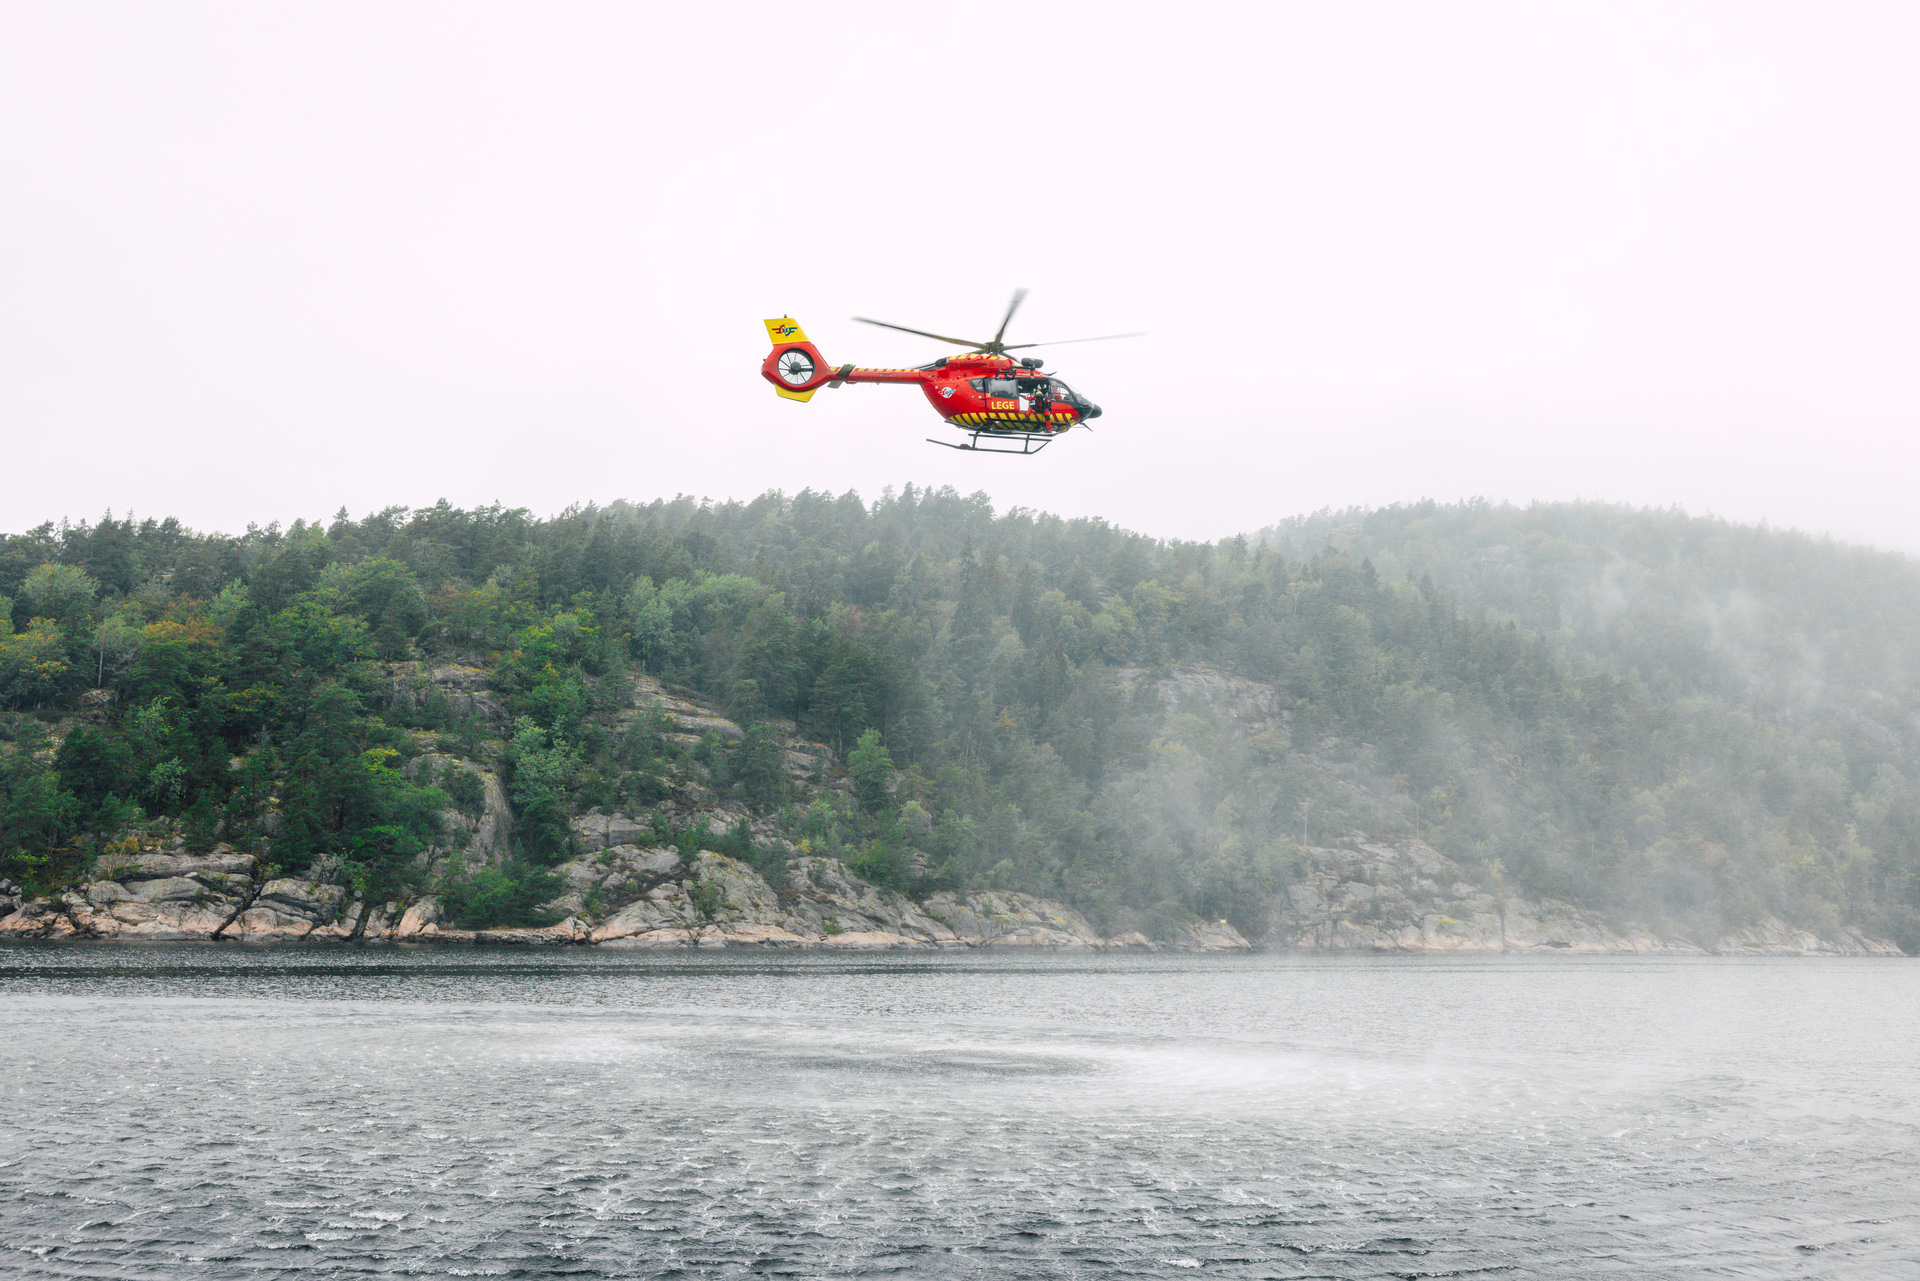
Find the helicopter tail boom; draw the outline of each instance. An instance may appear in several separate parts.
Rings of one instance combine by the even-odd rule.
[[[847,367],[843,379],[848,382],[897,383],[923,383],[928,376],[925,370],[914,368],[875,368]]]
[[[764,321],[773,347],[763,363],[762,373],[781,397],[805,402],[822,386],[837,388],[846,383],[923,383],[928,373],[921,369],[858,368],[851,364],[831,366],[797,323],[790,318],[783,317]]]

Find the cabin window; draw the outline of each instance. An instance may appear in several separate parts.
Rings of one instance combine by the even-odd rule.
[[[1015,380],[1006,378],[987,378],[985,392],[989,397],[1012,399],[1019,395]]]

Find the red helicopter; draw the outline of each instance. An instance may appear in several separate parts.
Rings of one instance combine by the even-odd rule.
[[[822,385],[837,389],[845,383],[902,383],[919,385],[935,410],[949,424],[969,433],[969,443],[959,444],[928,438],[929,442],[961,450],[1023,455],[1036,454],[1061,434],[1101,415],[1101,408],[1057,378],[1040,372],[1045,361],[1039,358],[1011,358],[1005,352],[1059,343],[1004,344],[1006,329],[1027,291],[1017,289],[996,336],[986,343],[963,340],[858,317],[853,319],[971,349],[917,368],[892,369],[829,365],[796,322],[786,317],[764,321],[774,346],[760,370],[782,398],[806,402]],[[1063,342],[1097,341],[1141,335],[1123,334]]]

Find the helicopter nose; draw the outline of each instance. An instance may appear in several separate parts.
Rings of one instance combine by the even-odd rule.
[[[1083,420],[1097,418],[1101,416],[1102,412],[1101,408],[1096,404],[1089,403],[1084,410],[1082,414]]]

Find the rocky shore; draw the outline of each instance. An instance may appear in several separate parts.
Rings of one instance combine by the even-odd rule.
[[[1251,950],[1436,953],[1550,952],[1828,956],[1901,956],[1896,944],[1837,923],[1817,933],[1768,916],[1730,927],[1670,921],[1627,922],[1550,899],[1532,900],[1475,882],[1467,871],[1419,840],[1346,832],[1331,846],[1301,846],[1263,912],[1229,922],[1153,917],[1150,928],[1103,931],[1080,912],[1053,900],[1003,889],[909,895],[869,885],[840,861],[792,844],[768,817],[716,793],[682,767],[659,775],[660,801],[650,813],[576,812],[569,816],[574,857],[554,868],[567,887],[544,911],[558,923],[539,929],[459,930],[431,894],[391,902],[361,903],[330,873],[310,878],[278,876],[255,856],[224,844],[191,853],[174,830],[128,833],[77,885],[38,898],[0,880],[0,941],[41,939],[303,941],[575,945],[629,948],[1007,949],[1011,950],[1237,952]],[[498,765],[504,743],[485,741],[469,754],[448,754],[444,740],[425,733],[405,772],[460,771],[480,783],[474,808],[444,811],[441,842],[425,857],[423,884],[452,868],[498,867],[510,853],[514,820]],[[388,697],[395,702],[437,696],[453,711],[504,732],[510,720],[480,666],[390,664]],[[683,745],[740,739],[743,730],[710,707],[640,674],[629,705],[612,715],[609,729],[623,734],[639,716],[657,716],[664,740]],[[1276,717],[1257,685],[1215,672],[1196,670],[1157,682],[1166,703],[1253,731]],[[828,746],[790,735],[784,745],[789,785],[802,800],[852,788]],[[658,845],[656,819],[680,831],[723,832],[747,824],[760,868],[710,849],[687,853]]]
[[[551,928],[463,931],[446,924],[434,897],[371,906],[355,901],[339,886],[286,878],[258,881],[254,859],[220,847],[206,854],[143,853],[103,866],[102,875],[55,898],[22,901],[12,886],[0,887],[0,939],[228,940],[250,942],[349,940],[425,943],[572,944],[627,948],[775,947],[850,950],[968,948],[1068,951],[1245,951],[1251,945],[1225,922],[1196,922],[1157,942],[1135,932],[1105,938],[1082,914],[1053,901],[1015,892],[935,893],[918,902],[861,881],[835,859],[799,856],[788,862],[789,887],[781,894],[755,868],[723,854],[700,850],[690,862],[674,850],[622,845],[562,865],[558,870],[573,887],[553,906],[566,916]],[[624,905],[595,911],[610,889],[628,891]]]
[[[777,887],[755,867],[716,851],[682,852],[654,845],[654,816],[592,811],[570,817],[575,857],[554,868],[568,887],[545,911],[559,923],[540,929],[461,930],[450,923],[434,895],[370,904],[359,901],[332,874],[316,878],[276,876],[254,856],[223,843],[203,852],[189,852],[175,834],[129,833],[121,850],[99,856],[86,880],[52,896],[34,898],[0,881],[0,940],[50,939],[399,942],[582,945],[622,948],[773,947],[847,950],[969,948],[1081,951],[1245,951],[1251,944],[1224,921],[1178,923],[1152,939],[1138,932],[1102,933],[1080,913],[1060,903],[1007,890],[911,897],[867,884],[837,859],[804,853],[748,807],[719,797],[683,772],[669,771],[658,782],[667,796],[657,811],[677,828],[723,832],[744,819],[762,847],[787,853]],[[443,840],[425,859],[430,877],[456,862],[469,870],[499,865],[509,854],[513,819],[497,767],[503,743],[483,743],[472,757],[448,755],[422,734],[424,749],[405,766],[410,778],[423,769],[469,772],[481,783],[481,803],[473,813],[450,809],[442,815]],[[503,734],[511,722],[480,667],[468,664],[390,664],[387,698],[398,703],[434,695],[458,716],[477,718]],[[660,716],[666,741],[689,746],[708,736],[737,741],[743,730],[708,707],[638,674],[631,706],[612,715],[610,729],[619,734],[643,714]],[[803,798],[851,788],[826,746],[792,737],[786,745],[790,783]]]
[[[1769,916],[1729,929],[1702,930],[1678,925],[1622,922],[1567,903],[1500,893],[1470,882],[1461,868],[1419,840],[1374,842],[1357,833],[1343,848],[1302,848],[1303,874],[1272,901],[1262,941],[1267,948],[1382,952],[1499,952],[1556,951],[1621,954],[1901,956],[1898,945],[1842,925],[1819,935]]]
[[[808,948],[840,950],[993,948],[1029,951],[1231,952],[1252,950],[1466,953],[1542,952],[1826,956],[1901,956],[1893,943],[1844,928],[1818,935],[1769,917],[1705,937],[1616,920],[1564,903],[1497,894],[1462,879],[1460,869],[1423,843],[1354,841],[1349,847],[1303,849],[1304,874],[1273,899],[1264,929],[1252,942],[1225,921],[1175,923],[1154,940],[1137,931],[1105,936],[1083,914],[1052,900],[1012,891],[937,892],[918,899],[867,884],[836,859],[796,854],[785,862],[785,884],[777,889],[759,870],[725,854],[702,850],[687,860],[676,849],[617,843],[556,867],[569,888],[548,909],[563,919],[548,928],[465,931],[449,924],[435,898],[367,905],[336,885],[285,877],[263,880],[256,859],[221,846],[201,855],[158,849],[103,858],[91,880],[54,898],[31,899],[0,881],[0,940],[61,939],[405,942],[409,943],[583,945],[616,948]]]

